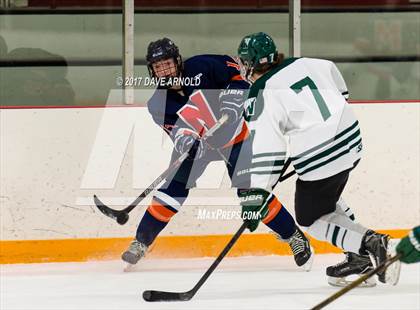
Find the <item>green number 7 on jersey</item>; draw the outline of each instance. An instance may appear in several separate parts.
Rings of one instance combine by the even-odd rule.
[[[306,77],[302,79],[290,86],[290,88],[294,90],[296,94],[298,94],[302,91],[305,86],[308,86],[311,91],[314,98],[317,104],[324,121],[326,121],[331,115],[331,114],[327,106],[316,85],[312,79],[310,77],[306,76]]]

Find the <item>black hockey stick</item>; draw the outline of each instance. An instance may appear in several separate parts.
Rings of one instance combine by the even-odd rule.
[[[247,227],[247,223],[245,221],[219,255],[205,273],[199,280],[195,286],[191,290],[184,292],[171,292],[152,290],[147,290],[143,292],[143,299],[148,302],[165,301],[187,301],[191,300],[200,288],[206,281],[233,246],[242,234]],[[290,164],[290,160],[288,160],[283,168],[278,182],[282,182],[292,176],[295,172],[293,171],[284,176],[282,176],[287,169]]]
[[[247,227],[247,223],[244,222],[217,258],[197,283],[191,290],[184,292],[170,292],[151,290],[147,290],[143,292],[143,299],[148,302],[165,301],[190,301],[200,288],[206,281],[216,268],[228,252],[236,242],[242,234]]]
[[[116,210],[111,208],[106,205],[94,194],[94,202],[97,208],[105,215],[117,221],[120,225],[124,225],[128,221],[129,217],[129,213],[151,192],[171,173],[180,166],[185,159],[189,156],[191,151],[190,151],[183,154],[175,161],[158,177],[153,181],[151,185],[147,188],[127,207],[121,210]],[[200,140],[198,140],[194,143],[199,143],[199,141],[204,141],[215,133],[228,119],[228,115],[223,115],[216,123],[216,124],[205,133]],[[191,150],[196,152],[196,148],[192,147]]]
[[[351,283],[338,291],[323,301],[312,308],[310,309],[313,310],[319,310],[323,308],[349,291],[356,287],[369,278],[387,268],[392,264],[400,259],[402,255],[398,254],[386,260],[381,264],[374,269],[370,271]]]

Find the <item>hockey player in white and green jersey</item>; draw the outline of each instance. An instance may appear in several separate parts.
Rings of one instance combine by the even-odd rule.
[[[348,93],[346,85],[338,69],[331,61],[309,58],[291,58],[284,60],[282,54],[279,54],[271,37],[264,33],[257,33],[246,36],[241,42],[238,51],[243,73],[252,85],[248,99],[245,104],[246,109],[245,116],[253,136],[253,160],[265,161],[265,171],[250,169],[251,188],[272,191],[287,158],[290,160],[298,176],[295,197],[295,211],[298,224],[316,239],[326,241],[344,250],[346,254],[346,260],[338,265],[326,268],[330,283],[334,285],[345,285],[345,277],[351,274],[360,274],[369,271],[372,267],[369,256],[375,265],[380,264],[391,255],[389,236],[377,233],[355,222],[351,211],[345,204],[341,196],[351,170],[360,162],[362,151],[362,139],[358,121],[347,101]],[[399,276],[399,266],[395,265],[393,269],[379,274],[379,281],[396,284]],[[266,206],[260,205],[259,213],[264,215]]]

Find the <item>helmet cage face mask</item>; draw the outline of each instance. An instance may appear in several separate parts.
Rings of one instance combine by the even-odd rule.
[[[253,82],[250,80],[254,70],[253,69],[253,65],[250,61],[243,59],[245,58],[240,58],[240,73],[242,77],[243,78],[248,81],[251,82]]]
[[[163,60],[173,59],[176,69],[175,76],[170,74],[166,76],[160,76],[160,78],[181,77],[183,68],[183,62],[178,48],[173,41],[167,38],[164,38],[150,43],[148,47],[146,58],[147,62],[147,66],[149,73],[150,77],[155,78],[159,78],[153,68],[153,64]],[[171,87],[171,85],[166,83],[166,85],[160,85],[166,87]]]
[[[176,58],[172,57],[168,57],[156,60],[152,62],[148,63],[148,69],[150,77],[155,78],[164,78],[175,77],[179,77],[181,76],[182,66],[182,59],[180,55]],[[170,74],[170,73],[166,75],[161,75],[156,72],[154,67],[153,65],[159,62],[168,60],[172,58],[174,65],[175,71],[175,75]],[[167,70],[165,68],[161,70],[158,72]]]

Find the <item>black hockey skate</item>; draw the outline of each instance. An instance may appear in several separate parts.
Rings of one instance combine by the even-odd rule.
[[[126,271],[130,271],[130,270],[141,258],[145,256],[146,252],[147,252],[148,246],[142,243],[135,239],[130,243],[130,244],[129,248],[122,254],[122,260],[128,264],[128,266],[123,270]]]
[[[310,245],[309,241],[300,229],[297,226],[295,231],[291,237],[287,239],[282,239],[281,236],[275,233],[276,237],[280,240],[288,243],[293,253],[295,262],[297,266],[302,267],[306,271],[310,271],[312,266],[313,258],[313,250]]]
[[[353,275],[361,275],[368,272],[374,268],[369,256],[366,255],[364,256],[349,252],[345,252],[346,257],[345,260],[333,266],[327,267],[326,272],[328,279],[328,283],[333,286],[337,286],[342,287],[349,285],[352,281],[345,278]],[[359,286],[364,287],[372,287],[376,285],[376,280],[372,277],[365,281]]]
[[[362,246],[360,251],[362,254],[366,253],[370,256],[371,260],[375,267],[376,267],[388,259],[394,254],[393,247],[391,244],[390,237],[387,235],[377,233],[371,230],[368,230],[363,238],[362,242]],[[398,283],[400,271],[400,261],[397,261],[390,266],[384,271],[378,273],[378,278],[380,282],[395,285]]]

